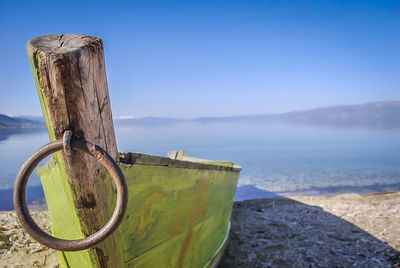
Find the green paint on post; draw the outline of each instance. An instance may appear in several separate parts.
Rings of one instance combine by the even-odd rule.
[[[53,235],[59,238],[70,239],[75,239],[84,237],[82,230],[82,226],[77,216],[78,212],[74,205],[74,200],[71,187],[68,182],[66,172],[63,164],[62,157],[60,152],[56,152],[52,157],[51,161],[44,167],[38,169],[38,173],[41,178],[42,184],[44,191],[52,222],[52,231]],[[42,110],[49,136],[51,142],[56,140],[54,129],[51,122],[44,91],[39,76],[41,53],[43,52],[33,50],[28,43],[27,50]],[[96,261],[94,254],[89,250],[84,251],[59,253],[60,266],[68,268],[77,267],[95,267]]]
[[[41,179],[52,223],[52,233],[55,237],[70,240],[84,238],[85,236],[81,229],[81,225],[78,218],[72,195],[71,190],[66,178],[65,171],[63,168],[62,162],[56,160],[57,156],[51,159],[44,167],[38,169],[38,173]],[[60,252],[59,255],[60,264],[64,267],[94,267],[89,250],[82,250],[84,251],[70,252]]]

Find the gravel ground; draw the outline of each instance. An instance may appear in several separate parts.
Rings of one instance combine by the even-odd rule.
[[[400,248],[400,193],[391,193],[362,196],[355,194],[350,194],[328,197],[305,197],[250,200],[234,203],[230,241],[220,264],[220,268],[231,267],[400,267],[400,258],[396,256]]]
[[[220,268],[231,267],[400,267],[400,257],[396,257],[400,249],[400,193],[388,193],[363,196],[351,194],[327,197],[311,197],[283,198],[250,200],[235,203],[232,214],[230,240],[220,264]],[[7,267],[58,267],[57,252],[37,243],[24,232],[13,211],[2,211],[0,215],[0,268]],[[31,212],[34,219],[38,225],[50,230],[50,222],[48,212],[35,210]]]
[[[24,230],[20,224],[15,212],[13,211],[4,211],[0,213],[0,268],[11,267],[58,267],[57,252],[46,247],[33,240]],[[48,211],[38,211],[32,210],[31,214],[36,223],[48,232],[50,232],[50,219]]]

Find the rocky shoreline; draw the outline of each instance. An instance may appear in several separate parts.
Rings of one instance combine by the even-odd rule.
[[[399,255],[400,245],[400,192],[395,193],[377,194],[363,196],[356,194],[348,194],[325,197],[303,197],[250,200],[235,203],[232,214],[230,240],[224,255],[221,260],[220,267],[362,267],[400,267],[400,259]]]
[[[42,245],[37,242],[27,234],[21,225],[16,215],[15,211],[2,211],[0,214],[0,221],[1,225],[0,230],[0,268],[23,267],[59,267],[58,263],[57,252]],[[49,214],[47,210],[32,210],[31,213],[32,217],[39,226],[48,232],[50,232],[51,227]]]
[[[232,214],[230,240],[224,255],[221,260],[219,267],[223,268],[228,267],[400,267],[400,259],[399,255],[400,247],[400,192],[392,193],[368,195],[347,194],[327,197],[303,197],[260,199],[235,202]],[[0,268],[7,267],[58,267],[57,253],[37,243],[27,234],[23,230],[17,219],[14,211],[2,211],[0,215]],[[37,210],[32,212],[32,216],[38,224],[49,231],[50,223],[48,212]]]

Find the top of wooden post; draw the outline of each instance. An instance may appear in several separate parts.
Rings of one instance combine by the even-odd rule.
[[[82,47],[95,46],[102,46],[102,39],[98,38],[80,34],[56,34],[50,35],[37,37],[30,40],[27,45],[48,55],[51,54],[62,54],[74,52],[79,51]]]
[[[109,152],[116,159],[118,155],[114,131],[105,65],[103,41],[99,38],[78,34],[56,34],[33,38],[27,44],[27,48],[36,80],[39,95],[41,99],[43,110],[51,140],[60,139],[66,129],[73,130],[75,138],[84,138],[91,142],[101,146]]]
[[[106,73],[103,43],[101,39],[85,35],[71,34],[59,34],[38,37],[30,40],[27,45],[28,54],[48,131],[51,140],[61,139],[65,130],[72,130],[75,139],[84,139],[105,149],[112,157],[117,158],[118,153],[114,130]],[[108,173],[95,159],[79,151],[73,151],[72,156],[56,153],[55,158],[62,168],[62,176],[56,180],[61,186],[49,193],[57,195],[64,195],[71,199],[71,205],[80,219],[77,228],[87,235],[95,233],[107,222],[112,213],[112,205],[115,201],[112,182],[107,177]],[[118,235],[114,234],[94,249],[90,250],[92,258],[98,262],[100,267],[121,267],[120,263],[123,259],[122,252],[119,248]],[[52,211],[52,218],[56,217],[54,213],[61,213],[60,220],[63,214],[61,207]],[[59,192],[63,188],[65,193]]]

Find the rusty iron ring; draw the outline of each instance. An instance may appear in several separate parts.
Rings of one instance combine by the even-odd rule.
[[[115,231],[122,221],[126,212],[128,197],[128,189],[124,174],[113,158],[103,149],[84,140],[77,140],[71,139],[71,145],[72,149],[77,149],[94,157],[109,171],[115,183],[117,191],[117,200],[115,209],[110,219],[99,231],[85,238],[74,240],[67,240],[56,238],[44,232],[34,221],[30,215],[26,200],[26,193],[27,183],[31,174],[41,160],[54,153],[63,149],[63,140],[58,140],[49,143],[38,149],[35,153],[30,156],[22,166],[16,178],[14,189],[14,206],[19,219],[22,225],[29,234],[40,243],[50,248],[62,251],[76,251],[90,248],[101,242],[109,236]]]

